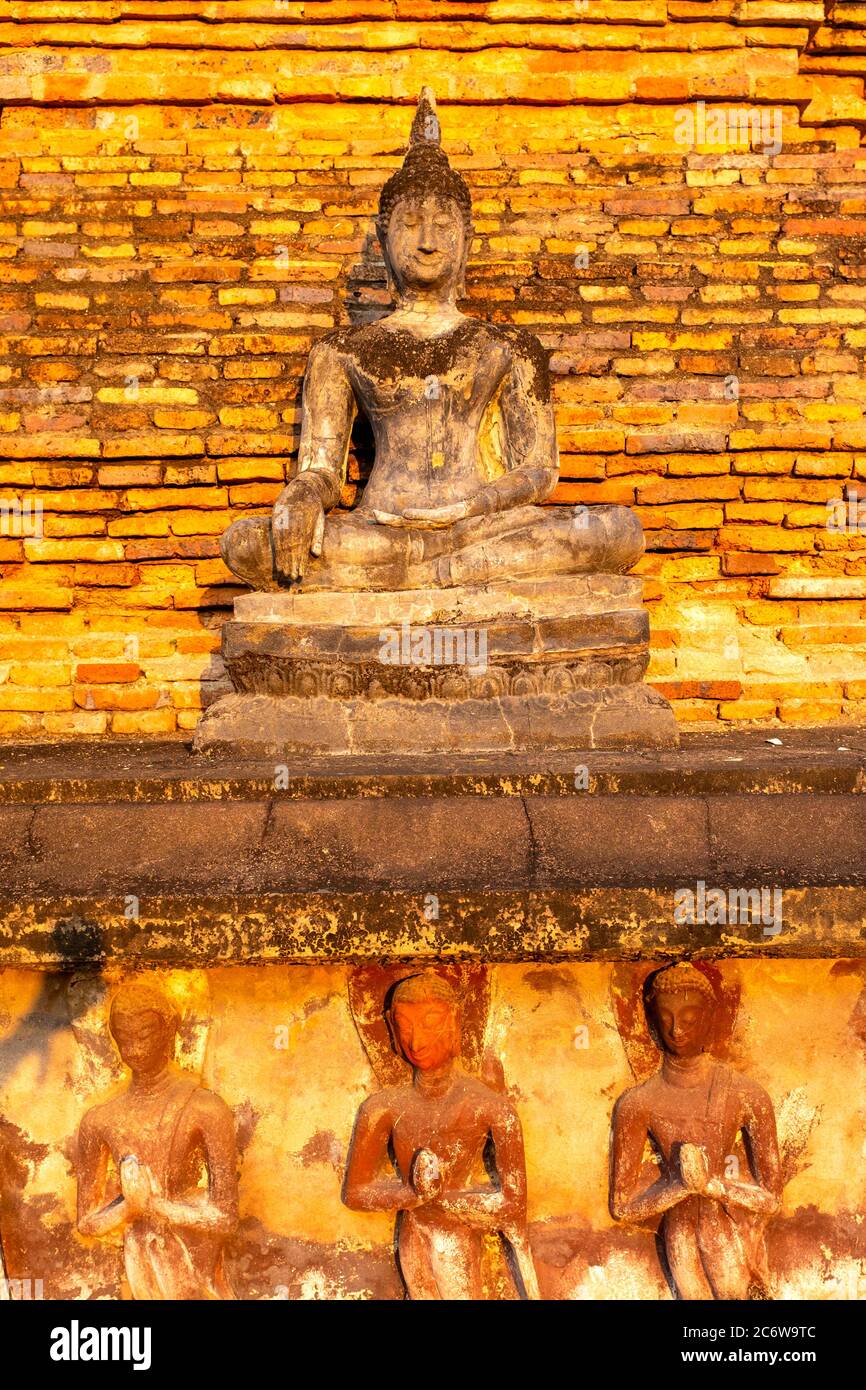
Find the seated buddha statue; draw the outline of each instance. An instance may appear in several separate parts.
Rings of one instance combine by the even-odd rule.
[[[382,189],[377,228],[395,308],[377,322],[342,328],[314,345],[306,371],[298,467],[267,517],[242,517],[222,536],[222,553],[229,570],[254,589],[387,591],[482,586],[501,580],[593,573],[622,574],[634,564],[643,550],[642,527],[625,506],[541,507],[557,485],[559,472],[547,353],[528,332],[467,316],[458,307],[472,235],[471,200],[466,181],[452,169],[440,145],[435,99],[426,87],[419,100],[406,159]],[[351,510],[337,509],[345,479],[352,424],[359,410],[370,420],[375,444],[374,464],[359,504]],[[486,447],[490,407],[496,419],[493,448]]]

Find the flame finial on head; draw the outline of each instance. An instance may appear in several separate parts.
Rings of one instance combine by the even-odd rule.
[[[425,85],[421,90],[410,134],[410,147],[427,144],[439,146],[441,142],[441,131],[439,122],[435,95],[431,87]]]
[[[450,199],[458,205],[468,234],[471,232],[471,198],[467,184],[460,174],[453,170],[441,146],[441,134],[435,95],[430,87],[424,86],[421,91],[411,129],[409,147],[402,165],[387,181],[382,191],[379,206],[379,226],[382,233],[386,231],[394,207],[401,198],[434,195]]]

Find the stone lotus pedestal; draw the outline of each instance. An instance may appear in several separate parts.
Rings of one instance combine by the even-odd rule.
[[[347,755],[406,754],[677,746],[678,736],[669,703],[642,683],[648,660],[648,618],[642,606],[640,579],[619,575],[586,575],[511,582],[482,588],[383,592],[308,592],[250,593],[235,600],[234,619],[223,628],[223,655],[234,689],[207,709],[195,733],[195,750],[271,757],[294,753]]]

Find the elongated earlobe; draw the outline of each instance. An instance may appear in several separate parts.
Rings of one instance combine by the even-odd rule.
[[[380,220],[376,222],[376,231],[384,264],[388,292],[392,299],[396,300],[398,296],[398,289],[390,263],[387,248],[387,229]]]

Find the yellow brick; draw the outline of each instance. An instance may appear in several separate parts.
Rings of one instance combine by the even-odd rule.
[[[764,700],[744,698],[738,700],[721,702],[719,706],[719,715],[721,719],[733,721],[759,721],[771,719],[776,715],[776,703],[772,700]]]
[[[169,405],[170,404],[197,404],[199,395],[194,389],[185,387],[152,386],[137,384],[120,387],[102,387],[96,392],[97,399],[103,403],[128,405],[132,403]]]
[[[278,412],[267,407],[255,406],[248,407],[224,407],[219,412],[220,421],[225,427],[260,430],[272,430],[278,428],[280,422]]]
[[[60,662],[43,661],[37,662],[17,662],[12,664],[9,675],[11,683],[19,686],[30,687],[56,687],[68,684],[70,672],[69,664]]]
[[[90,299],[88,295],[73,293],[58,293],[40,292],[34,296],[36,304],[41,307],[65,310],[82,311],[89,307]]]
[[[105,712],[76,710],[67,714],[46,714],[43,721],[46,733],[61,735],[84,735],[88,736],[104,734],[108,726],[108,716]]]
[[[73,702],[71,691],[67,688],[29,688],[7,685],[1,685],[0,690],[0,711],[24,712],[29,711],[60,711],[73,709]]]
[[[176,717],[173,709],[166,708],[132,712],[128,711],[117,711],[111,714],[111,729],[113,733],[129,735],[171,733],[176,729]]]
[[[122,561],[125,556],[121,542],[109,540],[58,539],[56,540],[27,540],[24,544],[25,554],[28,560],[36,562],[57,562],[84,561],[95,562]]]
[[[274,302],[276,298],[276,292],[274,288],[246,286],[231,286],[227,287],[220,287],[218,291],[218,300],[221,305],[247,304],[260,305]]]
[[[153,418],[156,427],[178,430],[192,430],[203,429],[215,421],[216,417],[210,410],[155,410]]]

